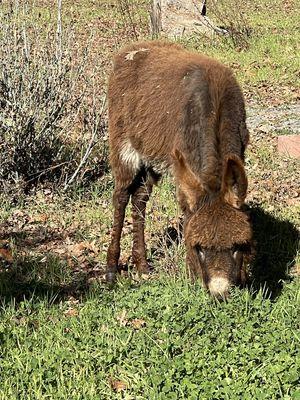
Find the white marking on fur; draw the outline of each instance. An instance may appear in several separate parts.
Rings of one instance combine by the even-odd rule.
[[[138,170],[140,166],[141,162],[141,158],[139,153],[135,150],[129,140],[123,144],[120,154],[120,156],[123,162],[129,166],[131,166],[133,170]]]
[[[125,55],[125,59],[131,61],[133,60],[135,55],[140,52],[150,51],[148,50],[150,49],[142,48],[138,50],[137,50],[128,52],[126,56]]]
[[[222,295],[227,294],[228,291],[230,286],[228,279],[223,277],[213,277],[210,281],[208,285],[208,287],[212,295]]]

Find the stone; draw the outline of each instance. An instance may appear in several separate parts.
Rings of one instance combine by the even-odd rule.
[[[278,144],[277,142],[278,151],[280,154],[287,155],[291,157],[298,158],[300,159],[300,135],[283,135],[278,137]]]

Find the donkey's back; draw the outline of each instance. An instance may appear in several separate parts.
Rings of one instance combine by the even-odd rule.
[[[135,44],[123,49],[115,58],[113,71],[109,84],[109,115],[111,158],[113,168],[120,160],[135,169],[146,163],[151,164],[161,169],[172,164],[174,147],[180,147],[186,155],[187,162],[200,172],[217,175],[220,161],[227,153],[237,152],[239,157],[243,152],[248,138],[244,123],[245,117],[244,101],[240,88],[230,70],[217,61],[203,55],[186,51],[181,46],[165,42],[155,41]]]

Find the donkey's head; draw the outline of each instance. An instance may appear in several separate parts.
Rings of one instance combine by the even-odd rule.
[[[246,279],[246,275],[244,263],[251,252],[251,228],[247,214],[239,210],[224,202],[224,200],[219,198],[205,204],[193,214],[188,220],[185,227],[185,238],[187,249],[187,262],[190,269],[193,274],[201,277],[205,285],[214,296],[218,297],[226,297],[230,286],[235,285],[243,285]]]
[[[184,208],[186,217],[184,233],[187,251],[187,264],[192,274],[201,277],[204,284],[215,297],[227,297],[231,285],[243,285],[246,280],[245,262],[251,252],[252,229],[247,214],[240,209],[245,199],[247,188],[247,180],[242,162],[236,155],[226,157],[220,178],[215,177],[213,185],[197,178],[182,159],[180,168],[185,168],[185,173],[177,171],[177,179],[179,186],[180,201]]]

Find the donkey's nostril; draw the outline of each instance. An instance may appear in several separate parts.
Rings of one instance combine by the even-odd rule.
[[[219,298],[226,297],[227,297],[230,284],[228,279],[223,277],[213,277],[210,281],[208,285],[209,290],[212,295]]]

